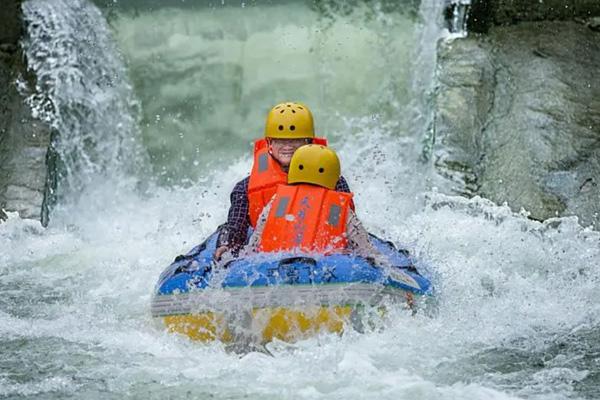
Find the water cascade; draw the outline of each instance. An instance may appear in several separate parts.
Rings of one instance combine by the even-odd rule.
[[[55,166],[58,176],[58,196],[63,204],[76,199],[79,192],[114,176],[124,177],[144,169],[144,154],[139,145],[138,108],[123,61],[112,38],[107,24],[98,8],[84,0],[70,1],[29,1],[24,3],[23,10],[27,31],[23,44],[29,67],[37,77],[35,88],[23,88],[29,95],[27,99],[35,116],[49,123],[56,133],[51,151],[55,153],[59,164]]]

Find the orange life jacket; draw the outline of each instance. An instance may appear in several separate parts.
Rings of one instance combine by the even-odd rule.
[[[298,250],[308,252],[330,253],[347,247],[346,231],[347,219],[352,199],[352,194],[339,192],[314,185],[305,184],[297,185],[279,185],[263,230],[259,246],[259,251],[270,252]]]
[[[254,142],[254,161],[250,176],[248,187],[249,214],[250,224],[254,229],[259,216],[266,205],[275,193],[278,184],[287,184],[287,173],[283,170],[278,162],[270,155],[267,140],[263,138]],[[327,145],[327,140],[324,138],[315,138],[311,141],[316,144]]]

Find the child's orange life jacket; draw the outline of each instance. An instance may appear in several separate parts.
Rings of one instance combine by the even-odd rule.
[[[256,228],[256,223],[263,209],[275,193],[278,184],[287,184],[287,173],[283,170],[278,162],[270,155],[267,140],[263,138],[255,141],[254,148],[254,161],[248,185],[249,217],[251,226]],[[313,138],[312,142],[316,144],[327,145],[327,140],[324,138]]]
[[[339,192],[311,184],[300,184],[296,185],[278,185],[277,190],[262,233],[258,250],[265,252],[294,251],[327,253],[346,248],[347,244],[346,229],[348,213],[351,208],[352,194]]]

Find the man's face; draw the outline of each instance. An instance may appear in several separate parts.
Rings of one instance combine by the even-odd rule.
[[[287,167],[290,165],[291,159],[295,151],[300,147],[311,142],[311,139],[275,139],[271,138],[269,141],[269,147],[270,153],[283,167]]]

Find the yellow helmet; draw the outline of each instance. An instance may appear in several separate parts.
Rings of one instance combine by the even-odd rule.
[[[312,114],[308,108],[302,104],[291,102],[285,103],[281,103],[272,108],[267,117],[265,129],[265,138],[290,139],[315,138],[313,118]]]
[[[291,160],[288,173],[288,184],[299,183],[309,183],[325,187],[332,190],[335,188],[340,176],[340,163],[337,154],[330,148],[320,145],[309,144],[302,146],[295,151]]]

